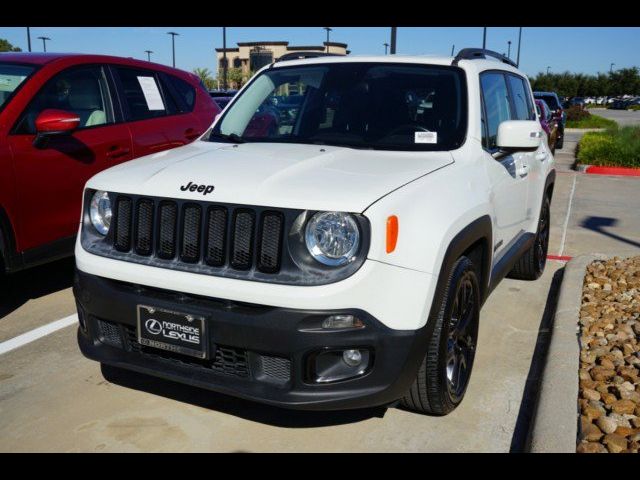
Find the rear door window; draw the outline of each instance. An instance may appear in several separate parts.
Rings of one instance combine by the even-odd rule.
[[[192,112],[195,106],[196,94],[196,90],[194,86],[187,82],[170,74],[167,74],[163,76],[171,84],[178,97],[178,102],[180,105],[180,110],[184,112]]]
[[[157,118],[176,113],[178,109],[173,100],[162,88],[155,72],[149,70],[117,66],[115,69],[119,77],[121,97],[125,108],[127,119],[130,121],[136,121]]]

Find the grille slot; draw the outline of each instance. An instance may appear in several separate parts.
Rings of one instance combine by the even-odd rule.
[[[281,211],[257,207],[236,207],[200,202],[117,195],[114,204],[113,232],[106,238],[105,247],[111,249],[113,257],[123,260],[172,269],[222,275],[228,272],[228,276],[235,278],[247,276],[279,273],[283,263],[286,223],[294,220]],[[116,252],[127,252],[126,258]]]
[[[280,269],[281,248],[282,238],[283,216],[277,212],[267,212],[262,215],[260,238],[259,236],[259,242],[258,267],[260,271],[267,273],[275,273]]]
[[[136,218],[135,247],[136,253],[147,256],[151,254],[152,248],[153,210],[153,201],[146,199],[142,199],[137,202]]]
[[[181,232],[182,239],[181,242],[181,252],[180,256],[183,261],[191,263],[195,263],[199,260],[200,254],[201,217],[201,208],[197,205],[188,205],[184,207]]]
[[[210,207],[208,211],[206,249],[205,256],[205,260],[208,265],[220,267],[224,265],[226,258],[225,252],[226,248],[227,224],[227,210],[222,207]]]
[[[174,258],[176,251],[176,235],[177,213],[177,207],[175,203],[171,202],[161,202],[159,208],[159,226],[158,233],[157,256],[163,259],[170,259]]]
[[[255,215],[253,211],[241,209],[235,212],[233,224],[233,235],[231,255],[231,267],[241,270],[247,270],[251,267],[252,261]]]
[[[126,197],[121,197],[117,199],[116,210],[116,216],[117,216],[115,224],[114,241],[114,245],[117,250],[124,251],[129,251],[131,246],[131,214],[132,200]]]

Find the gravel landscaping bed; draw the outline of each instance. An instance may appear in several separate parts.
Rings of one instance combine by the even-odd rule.
[[[638,453],[640,449],[640,342],[640,256],[624,259],[617,257],[606,260],[597,260],[588,265],[583,285],[580,318],[581,333],[580,338],[579,400],[580,418],[577,453]]]

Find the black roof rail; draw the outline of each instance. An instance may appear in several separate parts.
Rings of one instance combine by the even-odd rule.
[[[275,63],[282,61],[302,59],[313,58],[325,56],[344,56],[346,55],[336,53],[316,52],[292,52],[283,55],[273,62]]]
[[[503,62],[516,68],[518,68],[518,66],[514,61],[507,57],[494,51],[489,50],[480,48],[465,48],[460,50],[454,59],[452,63],[453,66],[457,65],[460,60],[486,59],[488,57],[492,57],[497,59]]]

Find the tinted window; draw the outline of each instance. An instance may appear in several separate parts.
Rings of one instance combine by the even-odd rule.
[[[122,88],[122,93],[123,99],[129,112],[128,119],[134,121],[161,117],[171,113],[172,106],[167,106],[167,101],[161,90],[154,72],[141,69],[135,69],[123,67],[116,67]]]
[[[505,77],[502,73],[496,72],[489,72],[480,75],[481,87],[485,110],[485,127],[483,141],[483,145],[491,150],[496,147],[498,127],[500,123],[511,119],[508,92]]]
[[[192,111],[195,105],[196,93],[195,87],[183,80],[171,75],[167,75],[167,77],[176,91],[188,111]]]
[[[523,78],[512,75],[507,75],[511,92],[512,99],[515,109],[515,116],[511,120],[531,120],[535,119],[535,115],[527,84]]]
[[[35,96],[23,113],[15,129],[15,133],[22,134],[36,134],[35,119],[44,109],[56,109],[74,113],[80,117],[80,128],[94,127],[113,122],[107,87],[102,68],[97,66],[90,66],[70,69],[62,72],[52,78],[45,85]]]
[[[220,140],[220,135],[238,134],[246,141],[261,141],[324,144],[394,150],[447,150],[457,148],[462,144],[466,132],[466,88],[463,76],[458,68],[349,62],[307,66],[274,68],[266,71],[256,78],[227,111],[212,133],[212,141]]]
[[[0,111],[8,100],[17,89],[36,68],[29,66],[4,63],[0,63]]]

